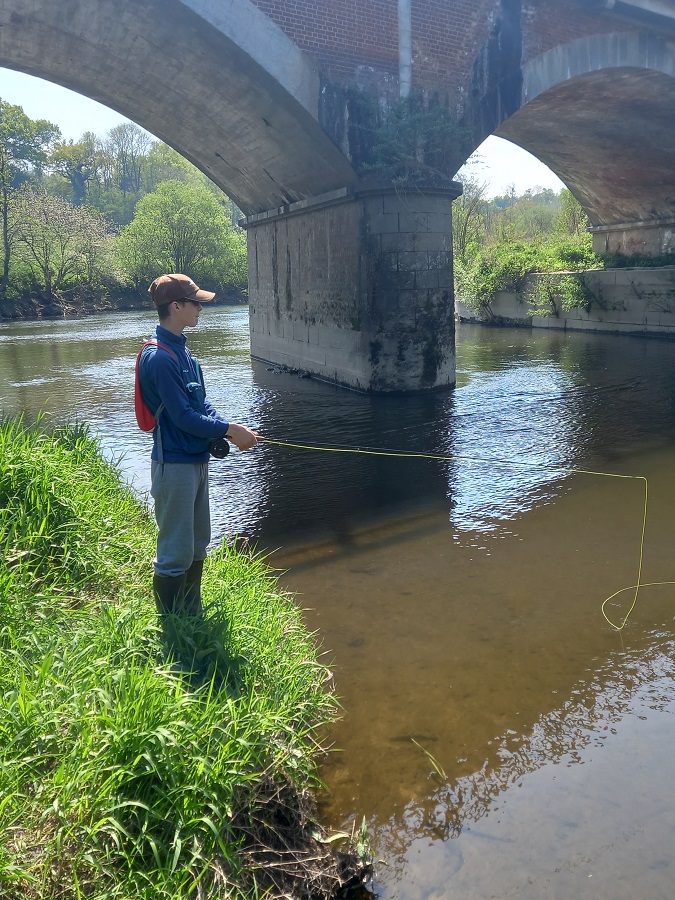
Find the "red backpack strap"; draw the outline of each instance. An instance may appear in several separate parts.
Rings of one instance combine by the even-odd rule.
[[[145,348],[149,346],[154,346],[167,352],[174,360],[177,364],[179,361],[177,355],[168,347],[158,341],[153,339],[148,339],[150,340],[145,341],[139,353],[139,358]]]
[[[143,348],[137,354],[135,366],[134,401],[135,414],[138,426],[142,431],[147,432],[152,431],[156,424],[156,420],[155,416],[147,405],[142,395],[140,383],[139,366]]]
[[[174,352],[159,342],[154,340],[147,340],[137,355],[135,367],[135,383],[134,400],[135,414],[138,426],[143,431],[148,432],[153,431],[157,424],[158,418],[164,408],[162,403],[153,414],[142,396],[139,371],[141,356],[146,347],[151,346],[155,346],[165,351],[178,363],[178,358]]]

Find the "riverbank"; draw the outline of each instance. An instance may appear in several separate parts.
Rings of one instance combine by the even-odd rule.
[[[587,302],[582,306],[567,308],[554,279],[575,273],[541,274],[533,273],[526,276],[517,289],[497,291],[483,307],[476,309],[456,300],[456,318],[460,321],[502,326],[588,331],[655,337],[675,338],[675,266],[671,266],[588,270],[577,275]]]
[[[313,817],[312,791],[316,786],[321,733],[338,713],[329,677],[292,597],[280,591],[261,558],[225,546],[208,557],[204,581],[207,615],[200,627],[179,627],[178,653],[167,654],[150,597],[154,528],[146,507],[122,482],[117,468],[104,460],[95,441],[77,426],[52,432],[7,419],[0,423],[0,798],[0,896],[38,900],[67,900],[83,897],[152,900],[160,898],[290,896],[331,897],[358,874],[358,863],[351,843],[329,842]]]
[[[40,296],[29,294],[11,299],[0,299],[0,321],[76,318],[114,311],[129,311],[151,309],[152,305],[146,291],[130,287],[122,288],[116,286],[108,289],[92,292],[79,288],[53,298],[49,302]],[[248,301],[246,288],[233,285],[228,285],[217,291],[214,305],[246,305]]]

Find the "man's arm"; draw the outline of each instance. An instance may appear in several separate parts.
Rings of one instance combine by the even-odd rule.
[[[211,440],[224,437],[229,427],[229,422],[213,410],[214,415],[203,415],[192,407],[179,367],[176,362],[165,353],[155,352],[148,360],[147,372],[155,390],[173,424],[182,431],[207,440]]]
[[[258,436],[245,426],[225,420],[206,399],[204,402],[207,415],[203,415],[192,408],[179,368],[172,359],[163,353],[155,353],[150,362],[150,372],[161,400],[164,404],[166,412],[177,427],[181,430],[208,440],[212,440],[226,436],[241,450],[249,449],[257,444]]]

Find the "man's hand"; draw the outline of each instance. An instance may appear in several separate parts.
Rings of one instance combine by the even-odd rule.
[[[258,441],[258,436],[256,433],[244,426],[236,423],[230,423],[226,436],[234,444],[242,451],[250,449],[256,445]]]

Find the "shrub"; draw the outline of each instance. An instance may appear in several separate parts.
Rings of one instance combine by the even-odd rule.
[[[582,272],[590,268],[603,268],[602,259],[593,253],[591,235],[583,235],[578,238],[556,237],[541,242],[510,242],[485,247],[466,263],[457,265],[455,271],[457,292],[461,300],[476,311],[489,314],[490,302],[498,291],[511,291],[522,294],[526,277],[534,273],[563,273],[557,281],[557,289],[562,291],[565,310],[588,302],[588,297],[582,288],[582,283],[577,275],[570,275],[569,272]],[[540,280],[539,294],[528,294],[528,300],[546,307],[550,302],[553,281],[549,280]]]

